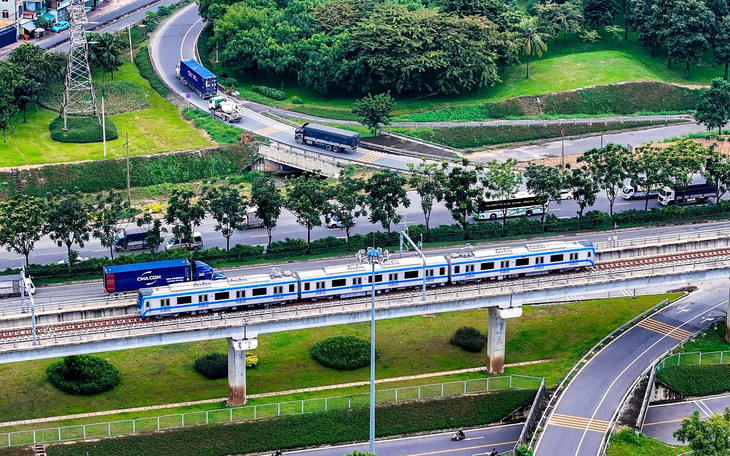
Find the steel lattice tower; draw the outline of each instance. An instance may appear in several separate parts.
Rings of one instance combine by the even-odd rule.
[[[88,21],[85,10],[84,0],[71,0],[68,9],[70,17],[70,47],[69,51],[62,113],[64,120],[64,130],[67,130],[67,116],[98,116],[98,113],[88,57],[88,46],[84,26]]]

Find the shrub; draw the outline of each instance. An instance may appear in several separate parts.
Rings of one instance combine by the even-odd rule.
[[[459,347],[467,351],[477,353],[482,351],[485,345],[485,337],[475,327],[466,326],[458,329],[454,334],[450,340],[451,344]]]
[[[160,213],[162,210],[162,205],[159,203],[147,203],[143,208],[143,212],[146,213]]]
[[[63,129],[64,123],[62,117],[57,117],[50,123],[49,128],[51,134],[51,138],[55,141],[67,143],[86,143],[99,142],[103,141],[102,132],[102,126],[97,117],[74,117],[66,119],[68,128],[65,132]],[[116,127],[110,118],[106,118],[105,126],[106,128],[106,141],[117,139],[119,136]]]
[[[70,394],[79,395],[92,395],[107,391],[117,386],[121,380],[121,376],[118,370],[109,362],[101,358],[87,355],[66,356],[62,361],[58,361],[50,365],[47,370],[49,381],[57,388]]]
[[[293,96],[291,99],[291,102],[294,104],[304,104],[304,102],[301,98],[297,96]]]
[[[730,391],[730,365],[724,364],[722,365],[684,365],[667,367],[658,372],[658,379],[680,392],[688,396],[704,396],[724,393]]]
[[[242,131],[239,129],[230,125],[219,121],[212,117],[208,114],[196,108],[183,108],[183,117],[194,122],[196,127],[205,130],[213,140],[221,144],[232,145],[239,144],[241,140]]]
[[[283,91],[266,86],[255,85],[251,87],[251,90],[267,97],[278,101],[282,101],[286,99],[286,93]]]
[[[235,89],[237,85],[237,81],[235,78],[227,77],[221,77],[223,78],[218,78],[218,82],[219,86],[221,86],[227,89],[231,90]]]
[[[368,365],[370,361],[370,342],[353,336],[338,336],[325,339],[314,344],[310,350],[310,355],[318,362],[328,367],[339,370],[353,370]],[[378,355],[376,352],[376,359]]]
[[[147,80],[152,88],[159,94],[164,97],[171,93],[170,89],[159,79],[152,66],[148,48],[146,45],[140,48],[134,58],[134,62],[138,69],[141,76]]]
[[[228,358],[226,354],[216,353],[212,353],[198,358],[194,361],[194,369],[209,379],[218,379],[227,377],[228,369]],[[246,368],[253,368],[257,366],[259,358],[254,352],[246,352]]]

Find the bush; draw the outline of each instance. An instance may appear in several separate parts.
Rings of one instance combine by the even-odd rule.
[[[458,329],[450,340],[451,344],[459,347],[466,351],[477,353],[482,351],[486,342],[484,335],[481,334],[480,331],[473,327],[467,326]]]
[[[221,144],[234,145],[241,143],[241,139],[242,131],[239,129],[230,125],[219,121],[207,113],[199,109],[187,107],[183,109],[183,116],[188,120],[194,121],[196,127],[205,130],[212,139]]]
[[[278,101],[282,101],[286,99],[286,93],[283,91],[266,86],[254,85],[251,88],[251,90],[267,97]]]
[[[198,358],[194,361],[194,369],[209,379],[219,379],[227,377],[228,369],[228,358],[226,354],[216,353],[212,353]],[[246,352],[246,368],[253,368],[257,366],[258,362],[258,356],[252,352]]]
[[[720,365],[690,365],[670,366],[663,369],[658,372],[657,378],[671,387],[688,396],[705,396],[723,393],[730,391],[730,365],[724,364]]]
[[[163,433],[142,434],[92,441],[49,445],[46,451],[49,456],[76,456],[85,454],[126,456],[159,455],[173,454],[177,456],[218,456],[270,452],[276,449],[283,449],[368,440],[369,408],[363,407],[354,409],[312,413],[222,425],[199,426],[169,430]],[[517,408],[531,402],[536,394],[534,390],[506,390],[485,394],[454,397],[437,400],[421,401],[376,406],[376,436],[380,437],[425,431],[482,425],[499,421]]]
[[[64,123],[62,117],[57,117],[50,123],[49,128],[51,134],[51,138],[55,141],[67,143],[82,143],[103,142],[102,127],[97,117],[69,117],[67,120],[68,131],[63,130]],[[119,136],[116,127],[108,116],[105,123],[106,131],[106,141],[117,139]]]
[[[314,344],[310,350],[310,355],[318,362],[328,367],[339,370],[352,370],[367,366],[370,362],[370,342],[353,336],[338,336],[325,339]],[[376,359],[378,355],[376,351]]]
[[[304,104],[304,102],[301,98],[297,96],[293,96],[291,99],[291,102],[294,104]]]
[[[49,381],[57,388],[72,395],[92,395],[104,392],[114,388],[121,382],[121,376],[118,370],[109,362],[101,358],[87,355],[66,356],[62,361],[58,361],[50,365],[47,370]]]
[[[147,80],[152,88],[161,96],[165,97],[171,93],[170,89],[160,80],[152,66],[148,48],[146,45],[140,48],[134,58],[134,62],[138,69],[141,76]]]

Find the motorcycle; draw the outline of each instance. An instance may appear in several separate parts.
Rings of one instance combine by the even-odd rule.
[[[281,450],[277,450],[271,455],[274,456],[282,456],[283,454]]]
[[[465,435],[463,431],[460,430],[456,432],[451,438],[452,441],[460,441],[465,439]]]

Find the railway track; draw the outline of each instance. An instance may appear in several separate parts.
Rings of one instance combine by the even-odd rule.
[[[239,318],[271,313],[271,309],[253,309],[223,312],[219,311],[165,318],[161,320],[142,320],[136,316],[116,317],[37,326],[36,333],[39,338],[48,339],[73,333],[79,334],[105,331],[111,329],[129,329],[161,324],[180,325],[199,322],[206,319]],[[572,278],[613,275],[623,270],[645,269],[671,265],[675,263],[714,261],[721,259],[730,259],[730,247],[712,250],[695,252],[686,252],[650,257],[636,258],[599,263],[587,271],[569,271],[550,274],[550,278],[568,277]],[[463,291],[504,287],[512,283],[526,284],[535,283],[544,283],[545,275],[517,278],[509,278],[499,281],[489,281],[485,283],[470,282],[466,284],[453,284],[433,289],[429,292],[432,296],[450,294],[456,291]],[[7,343],[27,341],[32,337],[31,327],[0,329],[0,341]],[[414,298],[421,295],[420,287],[418,290],[404,290],[389,292],[387,296],[401,298]],[[275,308],[286,310],[317,306],[318,304],[307,301],[290,303]],[[328,305],[335,305],[339,303],[356,304],[360,301],[369,301],[370,297],[360,298],[327,299]]]

